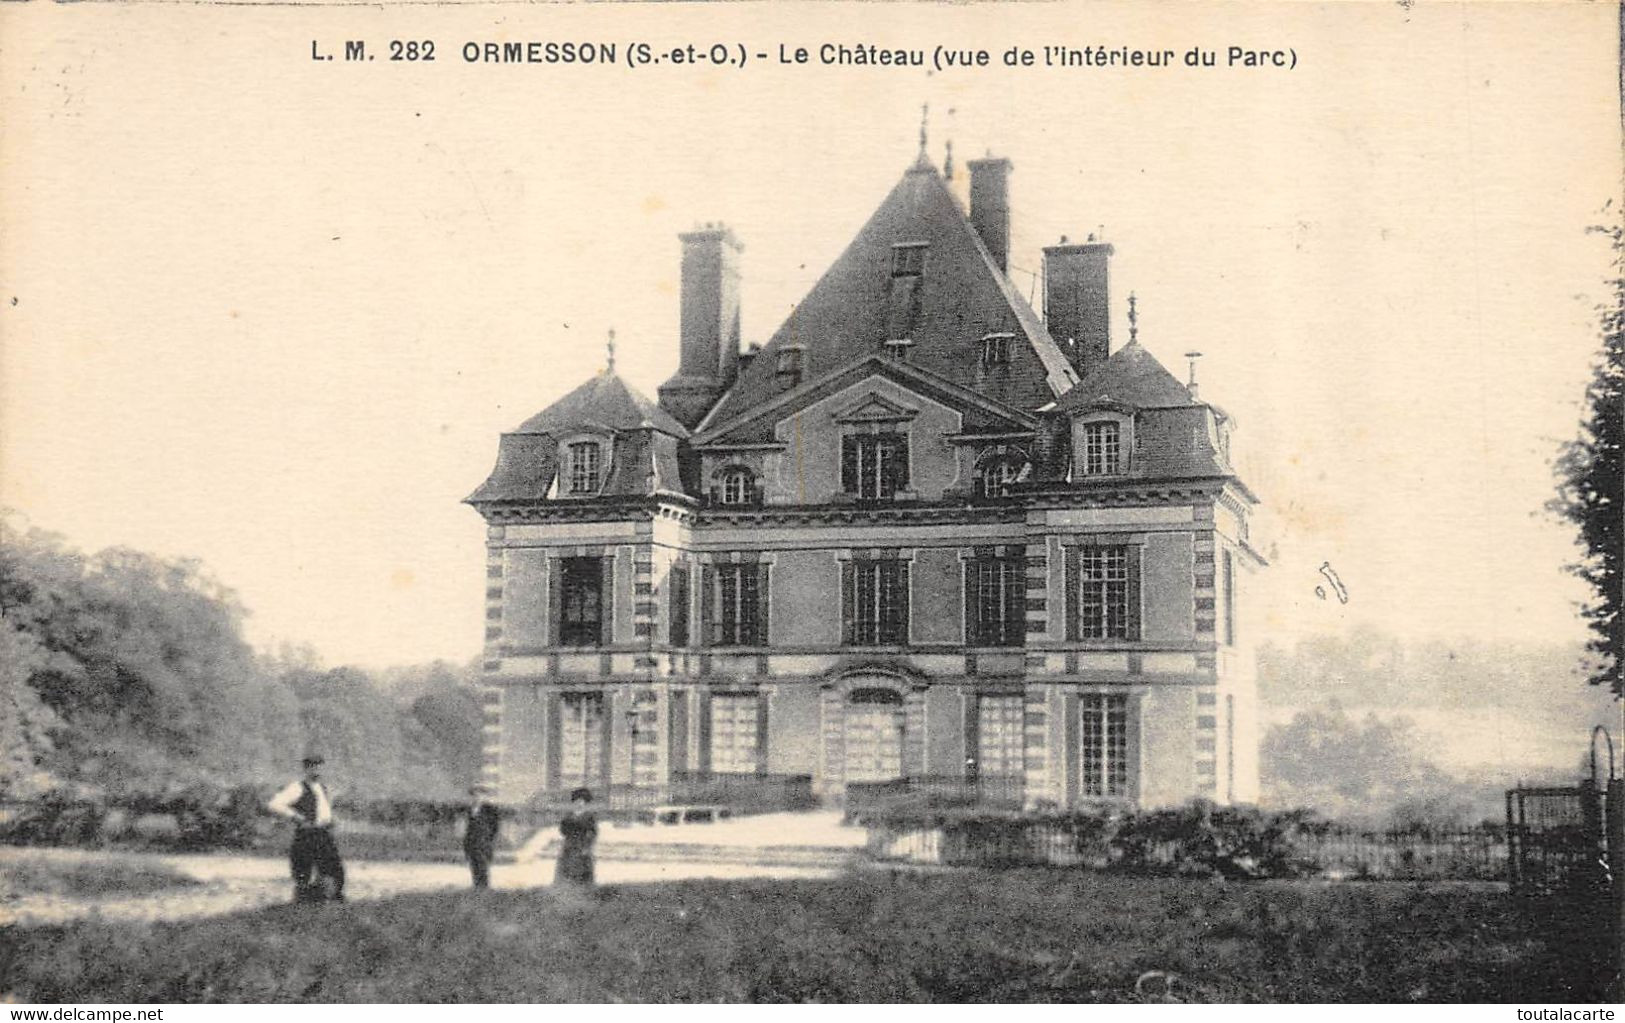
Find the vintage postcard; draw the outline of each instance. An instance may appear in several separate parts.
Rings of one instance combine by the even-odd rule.
[[[1544,1019],[1611,1019],[1625,943],[1625,807],[1620,660],[1621,10],[1594,3],[815,3],[4,3],[0,26],[0,999],[79,1012],[114,1003],[147,1020],[198,1003],[1503,1003]]]

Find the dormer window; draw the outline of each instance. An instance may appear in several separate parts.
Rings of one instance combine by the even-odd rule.
[[[1088,476],[1115,475],[1122,472],[1121,449],[1121,426],[1116,422],[1085,423],[1084,430],[1083,473]]]
[[[600,483],[600,445],[595,441],[571,443],[568,447],[568,467],[569,493],[576,495],[594,494],[598,491]]]
[[[1018,482],[1026,475],[1027,463],[1015,459],[1003,458],[995,461],[984,467],[978,478],[978,496],[992,498],[1009,496],[1012,485]]]
[[[787,389],[800,383],[804,370],[804,348],[799,345],[787,345],[779,350],[775,372],[780,388]]]
[[[885,342],[887,355],[900,362],[906,362],[913,344],[912,339],[892,339]]]
[[[725,470],[721,477],[717,493],[719,502],[726,506],[748,506],[756,503],[756,486],[754,477],[748,469],[737,467]]]
[[[1014,336],[1008,333],[995,333],[986,335],[982,340],[981,361],[983,369],[989,369],[1000,366],[1008,366],[1010,358],[1010,346]]]
[[[1027,479],[1032,465],[1020,447],[1000,445],[984,449],[976,463],[974,481],[975,496],[979,498],[997,498],[1009,496],[1012,486]]]
[[[922,275],[927,245],[923,243],[896,244],[892,248],[892,263],[891,276],[895,278],[900,277],[917,277]]]

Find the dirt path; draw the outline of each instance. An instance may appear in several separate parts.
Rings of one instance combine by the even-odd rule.
[[[171,855],[55,849],[0,849],[0,872],[5,872],[7,861],[26,856],[68,861],[108,862],[112,858],[170,868],[198,880],[202,885],[127,897],[67,898],[51,895],[5,893],[0,899],[0,924],[47,925],[90,917],[121,921],[157,921],[216,915],[285,902],[292,898],[287,862],[281,858],[224,855]],[[470,882],[466,867],[451,863],[347,862],[347,897],[358,900],[385,898],[399,894],[467,887]],[[836,868],[668,861],[654,862],[600,861],[597,874],[601,883],[655,882],[695,878],[814,878],[834,876]],[[497,889],[522,889],[551,884],[554,869],[550,859],[494,865],[491,884]]]

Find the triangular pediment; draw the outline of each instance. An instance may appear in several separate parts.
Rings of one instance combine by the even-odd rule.
[[[691,443],[695,446],[774,443],[774,426],[817,403],[834,402],[834,420],[845,422],[894,422],[911,420],[927,404],[945,407],[959,414],[963,433],[1019,433],[1035,429],[1036,419],[1025,412],[1005,406],[973,390],[918,367],[876,355],[794,388],[732,419],[696,433]],[[895,386],[882,388],[875,381],[882,381]]]
[[[918,413],[918,408],[909,408],[871,391],[855,404],[836,412],[834,416],[835,421],[846,423],[866,423],[899,422],[914,418]]]

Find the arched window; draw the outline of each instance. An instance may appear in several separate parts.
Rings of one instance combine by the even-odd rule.
[[[1023,453],[1016,449],[992,449],[979,459],[976,472],[976,496],[986,498],[994,498],[1008,496],[1013,485],[1026,479],[1030,474],[1030,463]]]
[[[727,506],[746,506],[755,504],[757,491],[754,477],[749,470],[739,467],[726,469],[721,476],[718,489],[718,498],[721,504]]]

